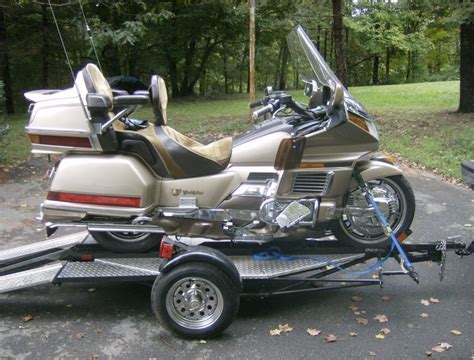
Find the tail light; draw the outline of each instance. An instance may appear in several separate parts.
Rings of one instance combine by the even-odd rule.
[[[102,195],[82,194],[50,191],[46,199],[56,201],[78,203],[84,204],[99,205],[107,206],[128,207],[132,207],[136,208],[140,207],[141,201],[140,197],[107,196]]]
[[[89,138],[85,137],[78,137],[58,136],[48,135],[28,134],[31,143],[34,144],[48,145],[57,146],[63,146],[81,148],[92,148]]]

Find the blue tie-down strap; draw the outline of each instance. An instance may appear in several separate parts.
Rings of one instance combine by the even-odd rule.
[[[365,270],[359,271],[353,271],[343,268],[333,261],[329,259],[322,257],[314,255],[286,255],[281,252],[280,248],[273,246],[265,250],[254,253],[253,257],[256,260],[260,260],[264,261],[269,260],[275,260],[288,261],[300,259],[310,259],[326,263],[326,264],[334,267],[341,271],[355,275],[364,275],[369,274],[373,272],[382,266],[390,257],[395,247],[393,243],[389,252],[381,259],[375,263]]]

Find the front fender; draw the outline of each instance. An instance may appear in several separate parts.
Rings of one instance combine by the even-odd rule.
[[[391,176],[402,175],[402,171],[397,167],[385,161],[377,160],[365,160],[358,162],[355,166],[354,171],[360,173],[364,181],[368,181],[372,180]],[[352,177],[350,184],[350,191],[355,190],[358,186],[357,181]]]
[[[160,267],[160,273],[166,273],[178,266],[185,263],[192,262],[204,262],[215,266],[227,274],[236,287],[240,290],[242,289],[241,279],[238,270],[232,261],[220,251],[203,246],[190,246],[181,250],[172,258],[163,263]]]

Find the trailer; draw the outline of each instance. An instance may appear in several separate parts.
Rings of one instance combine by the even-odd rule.
[[[261,244],[207,241],[197,246],[186,245],[182,239],[163,238],[160,248],[141,254],[119,254],[104,250],[85,231],[0,252],[0,293],[51,283],[113,281],[140,282],[151,286],[151,306],[161,324],[178,336],[203,339],[218,335],[230,325],[238,310],[240,296],[253,296],[262,297],[292,293],[296,294],[334,289],[375,285],[384,286],[386,276],[408,276],[418,282],[418,277],[406,269],[398,252],[392,248],[362,250],[342,247],[334,240],[307,240],[277,243],[269,247]],[[460,256],[470,255],[474,249],[474,241],[467,245],[457,237],[436,242],[422,243],[403,242],[402,247],[411,263],[432,261],[439,264],[439,275],[442,280],[447,251],[451,250]],[[401,265],[399,270],[388,270],[384,266],[390,259]]]

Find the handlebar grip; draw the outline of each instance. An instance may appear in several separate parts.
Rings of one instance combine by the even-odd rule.
[[[263,104],[263,100],[259,99],[261,100],[252,101],[254,102],[249,103],[249,108],[254,108],[259,106]]]
[[[253,113],[253,119],[256,119],[272,111],[273,109],[273,104],[269,104],[254,112]]]

